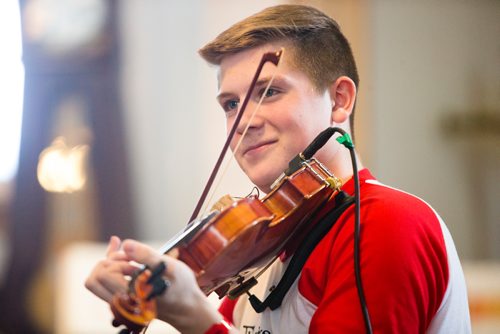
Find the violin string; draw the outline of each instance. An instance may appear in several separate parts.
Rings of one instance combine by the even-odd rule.
[[[272,84],[284,57],[285,48],[281,47],[282,53],[275,70],[266,86],[265,90],[261,96],[257,105],[252,112],[248,122],[244,130],[227,162],[222,169],[222,170],[218,177],[214,187],[212,189],[207,201],[206,200],[202,212],[205,216],[208,204],[212,202],[216,192],[220,185],[224,177],[227,173],[232,162],[233,162],[235,155],[239,148],[255,116],[259,110],[262,103],[269,89]]]
[[[237,199],[238,200],[246,198],[248,198],[254,194],[255,194],[257,198],[260,198],[260,192],[259,190],[255,185],[250,192],[247,195],[243,196],[234,196],[233,198]]]

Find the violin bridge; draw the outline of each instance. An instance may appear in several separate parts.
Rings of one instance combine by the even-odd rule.
[[[227,194],[222,197],[215,203],[213,205],[211,209],[213,211],[222,211],[226,208],[231,206],[235,201],[230,195]]]

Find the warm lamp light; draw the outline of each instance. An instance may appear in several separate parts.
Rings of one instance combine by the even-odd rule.
[[[89,149],[89,145],[79,145],[72,147],[68,147],[63,137],[57,137],[50,146],[41,152],[39,159],[37,170],[37,177],[42,187],[49,192],[70,193],[81,190],[85,186],[86,180],[86,175],[85,164]]]

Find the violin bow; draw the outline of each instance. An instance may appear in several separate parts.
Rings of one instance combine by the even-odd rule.
[[[265,53],[262,57],[256,72],[253,78],[242,105],[238,113],[231,129],[208,180],[189,221],[190,222],[197,218],[200,211],[212,186],[224,158],[230,145],[230,143],[242,118],[243,114],[246,109],[248,102],[252,94],[258,79],[265,63],[270,62],[277,66],[279,63],[284,51],[283,49],[276,52],[271,52]],[[263,95],[265,95],[270,85],[271,81],[270,81]],[[260,105],[260,101],[259,104],[254,112],[255,113]]]

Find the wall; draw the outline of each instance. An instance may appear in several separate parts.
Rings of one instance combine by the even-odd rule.
[[[392,1],[374,1],[373,13],[374,23],[370,34],[373,39],[374,70],[373,74],[374,100],[375,154],[374,169],[382,180],[422,196],[440,212],[454,236],[460,254],[467,258],[478,257],[500,257],[500,252],[491,245],[500,242],[493,232],[499,230],[500,214],[495,203],[500,197],[500,160],[490,159],[499,151],[489,149],[499,144],[499,133],[483,142],[473,141],[474,132],[457,133],[448,137],[442,126],[445,118],[476,114],[485,110],[494,110],[498,118],[500,111],[500,38],[500,1]],[[489,216],[483,214],[485,210],[492,211]]]
[[[122,25],[124,36],[124,94],[130,135],[129,140],[135,189],[135,197],[141,223],[141,236],[146,239],[159,239],[166,240],[187,223],[212,169],[225,138],[224,115],[216,101],[216,81],[215,70],[207,65],[196,53],[199,48],[232,23],[261,9],[262,5],[252,2],[221,0],[207,2],[198,0],[190,1],[123,1]],[[219,192],[221,196],[225,193],[245,195],[251,191],[250,184],[233,163],[229,171],[229,176]]]

